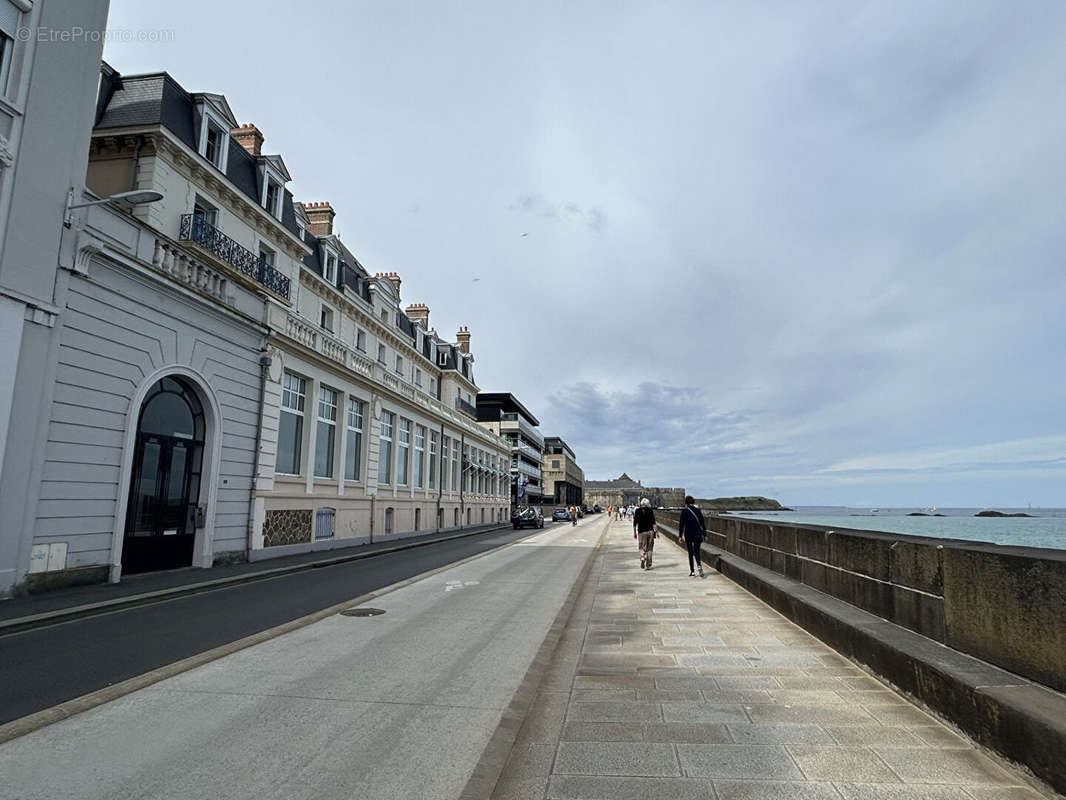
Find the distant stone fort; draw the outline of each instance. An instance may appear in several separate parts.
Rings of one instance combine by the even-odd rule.
[[[624,473],[616,479],[604,481],[585,480],[584,499],[586,504],[604,507],[637,504],[644,498],[648,499],[653,507],[679,508],[683,506],[686,493],[685,488],[644,487],[639,480],[634,480]]]

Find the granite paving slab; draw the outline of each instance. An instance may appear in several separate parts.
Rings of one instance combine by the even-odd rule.
[[[660,800],[664,798],[722,800],[1035,800],[1043,796],[1026,776],[985,754],[968,740],[710,568],[704,579],[690,578],[679,547],[661,538],[655,570],[641,571],[627,523],[610,522],[604,541],[605,553],[582,592],[590,594],[584,613],[572,619],[563,638],[574,643],[564,669],[550,666],[551,692],[541,692],[546,707],[534,709],[517,736],[515,748],[492,797],[496,800]]]

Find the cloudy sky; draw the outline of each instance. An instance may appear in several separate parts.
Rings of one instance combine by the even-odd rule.
[[[123,73],[168,70],[186,89],[225,93],[240,121],[256,123],[266,135],[265,151],[284,155],[297,199],[332,202],[343,238],[370,270],[401,273],[404,303],[427,302],[434,327],[448,336],[468,324],[483,391],[512,391],[541,418],[543,432],[565,437],[590,478],[611,478],[624,470],[650,484],[688,487],[697,496],[762,493],[792,504],[909,505],[1066,505],[1066,124],[1061,100],[1066,69],[1066,4],[1062,0],[818,2],[379,2],[324,0],[271,12],[263,0],[112,0],[110,28],[173,31],[165,44],[110,43],[104,57]]]

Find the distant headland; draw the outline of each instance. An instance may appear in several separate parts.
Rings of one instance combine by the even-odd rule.
[[[701,507],[715,509],[722,511],[790,511],[794,509],[783,506],[776,500],[760,496],[745,496],[741,497],[727,497],[697,500],[697,505]]]

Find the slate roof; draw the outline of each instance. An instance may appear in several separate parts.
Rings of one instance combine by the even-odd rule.
[[[586,491],[593,489],[630,489],[645,488],[638,482],[633,480],[624,472],[618,479],[603,481],[585,480],[585,487]]]
[[[198,150],[197,135],[202,120],[194,97],[165,72],[141,75],[122,76],[105,71],[104,90],[107,96],[101,100],[98,111],[97,131],[113,129],[161,125],[192,150]],[[247,151],[235,139],[229,137],[226,177],[232,183],[256,205],[260,205],[261,189],[258,159]],[[299,236],[291,192],[286,189],[283,196],[281,224],[294,235]]]

